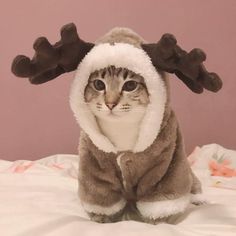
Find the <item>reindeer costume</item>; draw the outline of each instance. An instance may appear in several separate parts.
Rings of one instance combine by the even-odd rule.
[[[165,72],[173,73],[180,79],[194,92],[199,93],[203,92],[203,88],[216,92],[221,88],[222,83],[217,74],[208,72],[202,63],[207,57],[201,49],[194,49],[188,53],[179,47],[175,38],[169,34],[164,34],[158,43],[151,44],[145,43],[143,39],[131,30],[120,28],[114,29],[94,44],[85,42],[78,37],[75,24],[68,24],[61,29],[61,40],[52,46],[45,38],[40,38],[34,43],[35,55],[32,60],[24,56],[17,56],[13,62],[12,67],[13,73],[20,77],[29,77],[31,83],[36,84],[43,83],[53,79],[66,72],[77,70],[70,97],[70,104],[76,118],[82,130],[80,139],[79,152],[80,159],[79,170],[79,195],[84,208],[91,218],[99,222],[110,222],[118,220],[129,206],[133,206],[142,220],[153,223],[160,219],[181,213],[185,210],[190,203],[196,203],[201,192],[201,185],[193,173],[187,161],[181,134],[175,115],[169,104],[169,86]],[[133,150],[120,152],[100,130],[94,117],[84,102],[84,91],[90,74],[97,70],[111,65],[128,69],[144,77],[150,98],[150,103],[140,126],[138,138]]]

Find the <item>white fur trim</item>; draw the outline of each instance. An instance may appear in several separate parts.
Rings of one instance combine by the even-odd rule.
[[[191,198],[190,194],[185,195],[177,199],[170,200],[166,200],[153,202],[137,202],[137,207],[141,214],[145,217],[154,219],[167,217],[185,211],[190,202]]]
[[[121,168],[121,162],[120,164],[121,160],[120,161],[121,157],[125,154],[123,153],[119,155],[116,160],[121,172],[123,185],[124,189],[126,189],[126,182],[124,178],[122,169]]]
[[[113,205],[108,207],[104,207],[97,205],[87,203],[83,202],[82,204],[85,210],[90,213],[101,214],[108,215],[112,215],[118,212],[124,208],[126,204],[126,201],[123,199]]]
[[[191,203],[197,205],[205,204],[209,202],[206,197],[207,196],[205,196],[201,193],[197,193],[199,194],[191,194]]]
[[[132,45],[123,43],[118,43],[111,45],[106,43],[104,44],[100,44],[94,47],[85,57],[79,65],[71,90],[70,97],[70,104],[76,118],[81,127],[88,135],[92,141],[97,147],[105,152],[112,152],[117,153],[117,150],[107,137],[101,134],[94,116],[92,114],[84,100],[84,91],[90,74],[95,71],[106,67],[110,65],[126,68],[144,77],[150,96],[150,102],[147,108],[146,113],[142,121],[137,141],[132,151],[135,152],[139,152],[144,151],[147,147],[151,145],[159,133],[164,114],[166,99],[166,89],[163,81],[153,65],[149,57],[144,50],[137,48]]]

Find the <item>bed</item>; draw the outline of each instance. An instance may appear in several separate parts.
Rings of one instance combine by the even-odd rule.
[[[236,151],[226,149],[216,144],[200,147],[196,147],[191,155],[189,156],[189,160],[196,175],[201,179],[203,186],[204,198],[207,203],[200,206],[195,206],[191,205],[187,210],[185,214],[175,219],[172,224],[161,223],[157,225],[153,225],[132,221],[122,221],[117,223],[107,224],[100,224],[90,221],[82,208],[77,195],[78,187],[77,179],[78,169],[78,156],[61,154],[51,156],[35,161],[19,160],[12,162],[4,160],[0,160],[0,236],[38,236],[46,235],[53,236],[104,235],[111,235],[116,236],[121,235],[136,236],[143,235],[147,236],[152,235],[198,236],[203,235],[216,235],[225,236],[236,235]]]

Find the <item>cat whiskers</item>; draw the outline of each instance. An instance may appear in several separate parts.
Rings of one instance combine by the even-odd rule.
[[[127,103],[125,105],[124,103],[120,109],[121,112],[129,112],[131,109],[131,105]]]
[[[100,103],[96,103],[96,107],[100,112],[102,109],[102,104]]]

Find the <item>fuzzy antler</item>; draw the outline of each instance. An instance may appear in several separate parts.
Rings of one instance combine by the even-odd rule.
[[[36,40],[33,46],[35,54],[31,61],[28,57],[22,55],[18,55],[14,60],[12,64],[12,71],[16,76],[21,77],[28,77],[31,83],[36,84],[40,84],[48,81],[53,79],[66,72],[72,71],[76,69],[79,63],[83,58],[91,49],[94,45],[94,44],[86,42],[80,39],[77,33],[76,26],[72,23],[70,23],[61,28],[61,40],[53,45],[51,45],[45,37],[41,37]]]
[[[192,50],[188,53],[182,49],[177,45],[177,41],[173,35],[169,34],[164,34],[160,40],[160,41],[154,44],[142,44],[142,47],[147,53],[150,57],[154,66],[158,69],[171,73],[173,73],[187,85],[193,92],[198,93],[202,93],[204,88],[211,91],[216,92],[222,87],[222,81],[216,73],[209,73],[206,69],[202,62],[206,60],[206,54],[202,50],[197,48]]]

